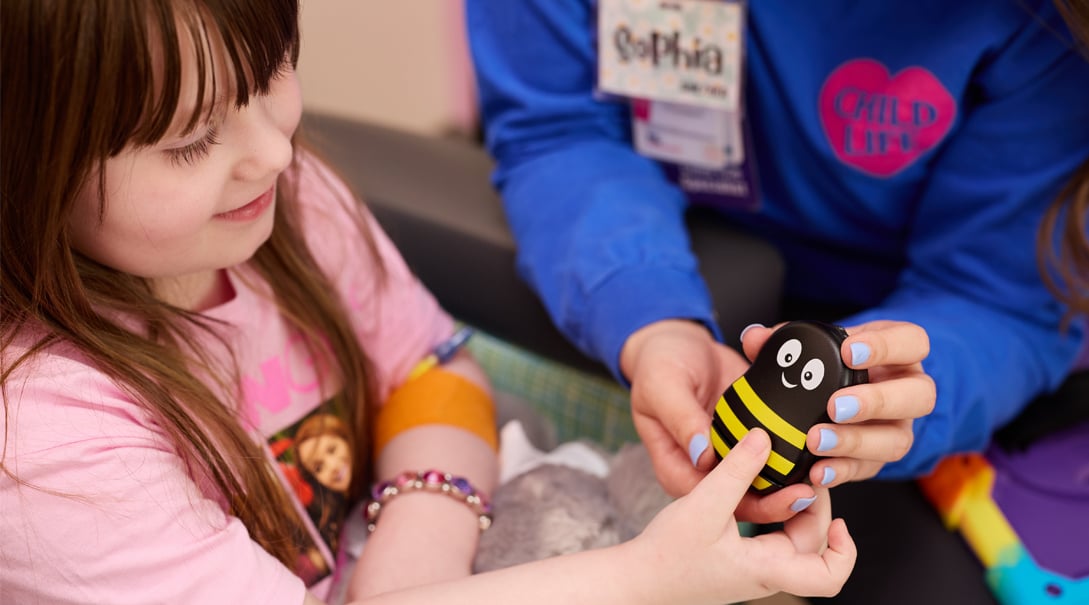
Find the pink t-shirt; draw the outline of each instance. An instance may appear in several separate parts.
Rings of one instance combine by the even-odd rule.
[[[243,412],[309,528],[310,540],[301,550],[295,570],[286,568],[250,539],[241,521],[227,514],[222,496],[206,482],[193,477],[167,437],[143,409],[70,346],[56,345],[21,367],[6,385],[7,415],[0,417],[0,435],[7,435],[4,463],[24,484],[0,472],[0,603],[258,603],[300,605],[306,587],[325,599],[335,570],[338,534],[348,508],[341,488],[351,454],[337,448],[344,440],[329,439],[320,447],[297,447],[295,432],[335,423],[335,396],[323,398],[307,353],[268,300],[246,285],[255,283],[255,275],[240,267],[231,278],[235,297],[206,313],[227,323],[242,374]],[[378,391],[382,399],[407,376],[412,367],[453,330],[453,322],[411,272],[373,220],[368,217],[388,278],[379,285],[372,255],[361,240],[348,213],[355,205],[343,184],[314,159],[304,158],[299,187],[306,237],[319,264],[327,271],[349,312],[362,347],[374,364]],[[16,346],[5,354],[5,364],[21,352]]]

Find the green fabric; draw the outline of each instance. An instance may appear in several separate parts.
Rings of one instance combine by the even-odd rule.
[[[632,424],[628,392],[613,381],[574,369],[529,352],[478,330],[467,346],[487,373],[495,389],[521,398],[555,424],[557,439],[562,442],[580,439],[589,439],[611,450],[615,450],[625,443],[639,441]]]

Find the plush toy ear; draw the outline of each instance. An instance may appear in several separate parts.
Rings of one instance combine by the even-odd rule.
[[[499,486],[492,497],[494,519],[490,528],[481,534],[473,567],[474,574],[555,556],[619,543],[615,514],[609,502],[604,481],[588,472],[558,464],[545,464],[522,474]]]
[[[654,473],[649,454],[641,443],[631,443],[623,445],[612,460],[610,473],[606,480],[607,496],[612,507],[616,512],[618,529],[620,540],[625,541],[636,536],[646,527],[656,514],[674,500],[662,488]]]

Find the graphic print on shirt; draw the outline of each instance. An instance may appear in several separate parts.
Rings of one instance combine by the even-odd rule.
[[[350,428],[342,415],[332,412],[336,407],[331,399],[294,424],[269,437],[269,446],[282,475],[287,481],[295,497],[302,506],[328,549],[320,549],[311,536],[299,536],[299,552],[295,571],[309,587],[331,573],[333,565],[322,551],[335,555],[338,550],[341,531],[350,505],[348,497],[354,457]]]
[[[826,79],[819,95],[818,110],[824,132],[836,155],[842,162],[868,175],[879,177],[891,177],[908,167],[941,142],[951,129],[957,114],[957,102],[937,77],[925,68],[914,66],[905,68],[894,75],[880,62],[870,59],[855,59],[840,65]]]

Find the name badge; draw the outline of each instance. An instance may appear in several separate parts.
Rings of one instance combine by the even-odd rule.
[[[659,161],[666,176],[685,192],[690,204],[712,206],[720,209],[754,211],[759,208],[759,186],[752,142],[745,113],[742,77],[746,0],[599,0],[595,36],[598,55],[597,94],[604,98],[626,98],[631,104],[632,142],[636,152]]]
[[[664,161],[711,169],[716,169],[741,164],[745,158],[745,149],[741,128],[741,119],[737,112],[727,112],[707,107],[641,99],[634,99],[632,103],[632,135],[635,148],[643,155]]]
[[[684,190],[691,204],[730,210],[756,211],[759,207],[759,186],[747,123],[740,114],[702,107],[634,98],[631,102],[633,146],[639,154],[658,160],[668,178]]]
[[[739,111],[744,7],[736,1],[682,0],[600,0],[597,17],[598,67],[598,90],[605,94],[702,106],[730,112]]]

